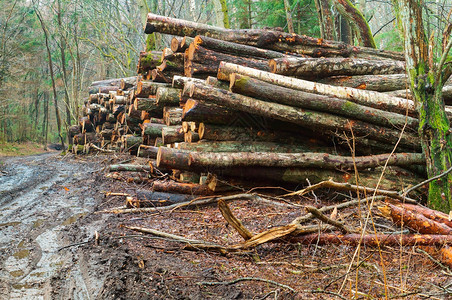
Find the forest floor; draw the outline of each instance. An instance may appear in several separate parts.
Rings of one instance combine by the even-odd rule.
[[[104,192],[132,192],[137,186],[115,181],[105,177],[105,166],[131,159],[127,156],[62,156],[54,152],[32,156],[0,158],[0,299],[348,299],[354,296],[360,299],[415,299],[451,299],[452,274],[448,268],[432,260],[428,254],[417,247],[361,247],[358,254],[356,247],[344,245],[303,245],[284,242],[263,244],[252,251],[225,255],[214,252],[186,250],[181,244],[128,230],[123,226],[137,226],[155,229],[194,239],[198,239],[228,245],[240,242],[241,238],[226,222],[216,206],[151,214],[107,214],[100,211],[124,205],[123,196],[105,197]],[[305,212],[300,209],[243,201],[229,203],[231,210],[250,231],[257,233],[276,226],[287,224]],[[291,199],[299,204],[330,205],[339,199],[330,192],[307,198]],[[363,207],[361,212],[355,208],[339,211],[339,218],[356,227],[366,211]],[[375,213],[374,223],[390,228],[392,224]]]

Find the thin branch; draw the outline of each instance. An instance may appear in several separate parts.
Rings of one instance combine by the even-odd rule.
[[[408,189],[405,192],[401,193],[400,194],[404,196],[408,194],[410,192],[422,186],[435,180],[443,177],[452,172],[452,167],[449,168],[449,169],[444,172],[440,174],[430,178]]]
[[[294,293],[296,293],[295,289],[291,288],[290,286],[279,283],[272,280],[262,279],[264,278],[248,277],[241,277],[243,278],[238,278],[234,280],[226,282],[199,282],[196,284],[201,285],[206,285],[210,286],[219,285],[230,285],[238,283],[244,281],[259,281],[272,284],[289,290]]]

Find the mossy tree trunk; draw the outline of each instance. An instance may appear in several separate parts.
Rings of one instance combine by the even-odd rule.
[[[450,124],[445,112],[442,96],[442,88],[450,73],[443,69],[445,59],[450,49],[450,42],[445,48],[443,57],[437,65],[433,65],[433,54],[429,49],[428,40],[424,29],[422,17],[422,0],[393,0],[395,10],[399,26],[405,38],[405,53],[407,69],[410,80],[410,87],[416,103],[420,121],[418,130],[423,150],[426,157],[428,177],[432,177],[446,171],[452,164],[452,141],[450,135]],[[432,208],[448,213],[452,208],[451,191],[452,173],[430,183],[428,201]]]

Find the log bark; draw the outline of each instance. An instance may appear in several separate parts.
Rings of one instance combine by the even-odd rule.
[[[133,77],[119,78],[109,79],[97,81],[92,82],[91,85],[92,87],[97,86],[115,86],[119,88],[120,88],[121,84],[121,80],[123,80],[129,82],[135,82],[136,80],[136,76],[131,76]]]
[[[146,145],[140,145],[137,152],[137,157],[151,158],[155,159],[157,157],[158,147]]]
[[[179,106],[180,104],[182,94],[182,90],[177,88],[165,87],[159,87],[157,90],[156,95],[156,99],[157,105],[164,106]]]
[[[214,168],[210,171],[221,177],[234,177],[249,181],[250,179],[269,180],[272,182],[293,183],[298,185],[305,182],[307,178],[311,184],[332,179],[337,182],[354,182],[354,174],[351,172],[327,169],[311,168],[285,168],[263,167],[241,167],[239,168]],[[376,186],[379,181],[379,188],[390,190],[401,190],[403,186],[418,183],[420,179],[411,172],[395,167],[387,167],[384,180],[383,178],[380,183],[378,178],[374,175],[381,171],[381,167],[371,171],[364,170],[360,171],[360,185],[365,186]],[[174,169],[190,171],[196,171],[207,172],[205,167],[199,168],[189,164],[190,158],[190,152],[186,151],[163,147],[160,147],[156,162],[157,166],[167,169]],[[400,181],[401,177],[405,180]]]
[[[163,108],[163,119],[165,123],[167,126],[178,125],[182,125],[182,113],[183,109],[178,107],[173,107],[169,106]]]
[[[231,110],[215,104],[208,103],[202,102],[192,99],[188,99],[185,104],[183,108],[182,119],[183,121],[198,122],[204,122],[212,124],[225,124],[223,125],[231,124],[235,119],[239,118],[239,113],[235,111]]]
[[[171,193],[152,191],[140,190],[136,190],[136,197],[127,197],[126,202],[126,207],[145,207],[166,206],[178,203],[185,202],[193,200],[196,197],[192,195]]]
[[[413,212],[413,213],[420,214],[426,217],[439,223],[445,224],[446,225],[452,228],[452,221],[449,220],[449,215],[442,212],[425,207],[418,205],[404,203],[404,204],[401,205],[403,208]]]
[[[192,97],[203,99],[220,105],[227,106],[233,109],[250,112],[262,116],[292,123],[299,125],[317,132],[324,133],[325,130],[334,131],[339,130],[348,132],[353,129],[354,134],[364,136],[384,143],[395,144],[399,139],[400,131],[377,126],[357,120],[351,120],[330,114],[306,110],[290,106],[263,101],[203,85],[192,83],[190,93]],[[406,133],[401,137],[400,144],[415,150],[420,150],[420,147],[417,136],[413,134]]]
[[[163,59],[161,64],[155,68],[159,70],[160,71],[166,71],[164,72],[173,71],[179,72],[183,71],[184,67],[184,53],[171,53],[173,54],[165,55]]]
[[[290,238],[291,243],[327,245],[336,244],[343,244],[351,246],[355,246],[360,244],[372,247],[387,246],[396,246],[400,245],[407,246],[442,246],[446,244],[452,243],[452,236],[448,235],[408,234],[366,234],[361,237],[361,234],[347,234],[325,233],[316,234],[310,234]]]
[[[276,85],[299,90],[348,100],[362,105],[399,113],[404,114],[408,111],[411,115],[416,115],[414,102],[409,100],[404,99],[377,92],[357,89],[346,87],[341,87],[328,85],[284,76],[228,63],[221,63],[218,72],[218,79],[223,80],[229,80],[230,74],[237,73],[262,80]]]
[[[170,87],[170,85],[165,83],[156,82],[150,81],[146,81],[142,80],[137,82],[137,89],[135,95],[137,97],[146,98],[152,95],[156,95],[157,89],[160,87]]]
[[[195,78],[187,77],[175,75],[174,77],[173,75],[172,87],[174,88],[183,89],[186,82],[191,82],[191,81],[200,83],[204,83],[206,81],[201,79]]]
[[[119,172],[123,171],[130,172],[151,172],[152,170],[150,166],[148,165],[144,165],[124,164],[120,164],[118,165],[110,165],[109,168],[109,172]]]
[[[134,104],[134,108],[139,111],[145,111],[149,113],[151,117],[151,115],[155,117],[159,117],[163,116],[163,107],[158,105],[155,97],[151,98],[136,98]]]
[[[406,88],[408,84],[406,74],[393,74],[389,75],[371,75],[349,76],[336,76],[324,78],[317,81],[324,84],[356,88],[357,89],[370,90],[374,91],[383,92],[394,91]],[[394,96],[404,98],[406,97],[403,95],[393,95]]]
[[[180,143],[177,145],[177,149],[190,151],[203,152],[249,152],[253,153],[258,152],[290,153],[309,152],[325,152],[332,149],[328,147],[321,147],[310,143],[306,140],[306,145],[296,144],[288,144],[265,142],[249,141],[245,143],[238,141],[204,141],[206,140],[191,144],[185,143]]]
[[[256,98],[298,107],[345,116],[383,126],[391,128],[396,127],[402,128],[406,123],[408,127],[417,128],[419,123],[417,119],[398,114],[361,105],[347,100],[326,96],[314,94],[282,87],[259,80],[238,74],[231,74],[230,81],[231,91]]]
[[[386,205],[378,208],[385,217],[389,218],[398,226],[406,227],[417,232],[425,234],[433,234],[452,235],[452,228],[442,223],[437,222],[424,216],[423,214],[419,214],[399,206],[394,205],[387,203]]]
[[[194,40],[194,45],[200,45],[204,48],[220,52],[230,54],[237,56],[265,59],[270,59],[287,57],[287,55],[283,53],[266,49],[263,49],[251,46],[230,42],[222,40],[216,39],[210,37],[197,35]]]
[[[346,75],[346,76],[361,75],[401,74],[405,72],[405,65],[403,61],[390,60],[386,60],[346,58],[305,58],[291,57],[289,58],[279,58],[270,60],[269,64],[271,72],[281,75],[315,79],[324,77]]]
[[[169,144],[179,142],[183,142],[184,140],[184,133],[182,127],[183,126],[167,126],[162,128],[162,139],[164,144]]]
[[[160,16],[150,13],[148,15],[145,33],[149,34],[156,32],[180,36],[191,36],[202,35],[222,40],[284,52],[294,52],[300,54],[305,54],[318,57],[327,56],[364,57],[390,58],[400,60],[404,59],[403,54],[396,52],[385,51],[369,48],[352,46],[344,43],[298,35],[275,31],[255,29],[239,30],[233,30],[172,18]]]
[[[334,155],[326,153],[307,152],[305,153],[287,153],[257,152],[253,153],[247,152],[190,152],[189,157],[190,157],[189,164],[197,167],[216,168],[243,167],[261,166],[262,167],[289,167],[333,169],[346,170],[353,170],[354,166],[358,169],[374,168],[378,166],[389,165],[407,166],[415,164],[425,164],[425,159],[422,153],[410,153],[386,154],[367,156],[358,156],[354,157]]]
[[[194,40],[194,37],[184,36],[184,37],[180,39],[180,40],[175,37],[172,39],[171,44],[171,50],[174,52],[184,52]]]

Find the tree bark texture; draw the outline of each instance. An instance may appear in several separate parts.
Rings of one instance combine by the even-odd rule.
[[[358,89],[369,90],[381,92],[395,91],[403,89],[406,89],[409,83],[406,74],[392,74],[388,75],[370,75],[348,76],[336,76],[324,78],[319,80],[318,82],[323,84],[341,86],[350,87]],[[393,95],[397,97],[405,98],[406,92],[404,94],[397,95]]]
[[[347,58],[307,58],[289,57],[287,58],[278,58],[270,60],[269,64],[271,72],[283,75],[304,78],[314,78],[314,79],[331,76],[348,75],[346,76],[361,75],[399,74],[405,73],[405,65],[403,61],[387,60]]]
[[[414,118],[398,114],[361,105],[347,100],[305,92],[278,86],[263,81],[238,74],[231,74],[230,81],[231,91],[248,96],[264,100],[307,109],[341,115],[383,126],[390,128],[397,127],[401,128],[406,124],[412,128],[418,127],[418,120]]]
[[[229,63],[221,63],[218,72],[218,79],[223,80],[229,80],[230,74],[237,73],[262,80],[273,84],[307,92],[315,93],[345,99],[363,105],[393,112],[404,114],[408,111],[411,115],[415,114],[414,102],[409,100],[404,99],[391,96],[381,93],[347,87],[341,87],[328,85],[266,72]]]
[[[213,103],[229,107],[233,109],[249,112],[266,117],[280,120],[296,124],[311,130],[324,132],[325,130],[334,131],[339,130],[349,132],[351,129],[357,135],[365,136],[384,143],[395,144],[399,139],[400,131],[377,126],[357,120],[351,120],[331,114],[312,111],[285,105],[274,103],[264,101],[199,84],[192,84],[191,96],[213,102]],[[401,145],[418,150],[420,147],[417,137],[413,134],[405,133],[400,140]]]

